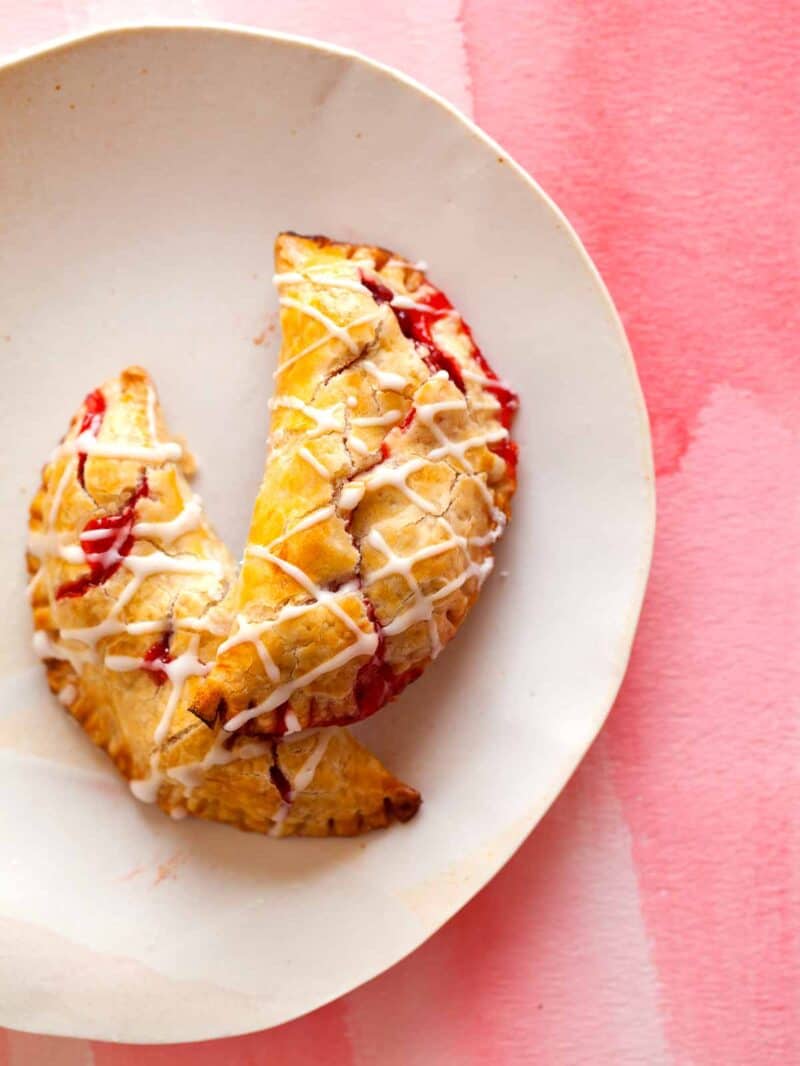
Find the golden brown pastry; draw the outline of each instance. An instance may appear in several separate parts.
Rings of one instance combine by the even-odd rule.
[[[205,679],[192,683],[191,709],[209,725],[222,722],[227,731],[277,737],[305,728],[354,721],[373,713],[419,675],[457,631],[492,566],[492,547],[506,524],[515,483],[516,451],[508,436],[516,399],[491,371],[461,317],[420,268],[384,250],[283,233],[275,245],[283,340],[272,407],[269,457],[253,515],[243,566],[227,601],[236,622]]]
[[[418,792],[402,784],[344,730],[307,732],[284,740],[255,740],[208,727],[187,710],[188,685],[209,673],[219,643],[229,634],[230,622],[222,602],[234,576],[228,551],[212,531],[186,477],[193,465],[182,444],[167,434],[151,381],[142,369],[130,368],[88,396],[43,472],[42,485],[30,508],[29,564],[36,650],[45,663],[50,687],[98,746],[106,750],[140,799],[154,801],[175,818],[188,813],[278,835],[351,834],[413,816],[420,803]]]

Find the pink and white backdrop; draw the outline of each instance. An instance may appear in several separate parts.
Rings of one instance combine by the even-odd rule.
[[[145,1049],[0,1031],[0,1066],[258,1066],[269,1063],[380,1066],[789,1066],[800,1061],[800,475],[800,353],[797,330],[800,265],[800,111],[800,3],[755,0],[275,0],[0,0],[0,53],[69,32],[145,16],[222,19],[329,39],[401,68],[451,99],[508,148],[567,212],[601,270],[623,317],[637,361],[652,420],[658,481],[659,523],[652,576],[629,673],[608,724],[562,797],[506,869],[434,939],[384,976],[312,1015],[269,1032],[199,1045]]]

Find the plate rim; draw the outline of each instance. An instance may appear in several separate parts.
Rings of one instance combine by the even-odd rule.
[[[417,950],[463,909],[506,865],[539,824],[573,776],[600,733],[612,709],[628,668],[652,564],[656,524],[656,493],[652,438],[647,408],[634,357],[622,321],[603,278],[576,231],[557,203],[507,150],[447,98],[401,70],[356,50],[309,36],[256,27],[223,20],[146,18],[114,21],[66,34],[0,56],[0,73],[57,53],[77,49],[92,41],[154,31],[168,31],[180,34],[206,33],[259,39],[291,45],[319,53],[341,57],[394,81],[432,101],[463,126],[473,137],[487,145],[549,210],[580,259],[599,293],[625,365],[639,432],[639,463],[643,494],[642,504],[644,520],[642,549],[635,576],[635,586],[619,640],[612,684],[598,706],[590,736],[566,765],[563,780],[535,813],[524,819],[524,824],[507,835],[505,845],[485,866],[466,900],[426,930],[423,938],[388,965],[382,965],[349,987],[267,1026],[228,1029],[202,1033],[177,1041],[189,1043],[225,1038],[268,1030],[298,1019],[346,995],[390,969]],[[23,1031],[145,1045],[172,1045],[176,1040],[157,1037],[133,1040],[128,1037],[109,1036],[107,1031],[77,1032],[66,1027],[29,1029],[10,1025]]]

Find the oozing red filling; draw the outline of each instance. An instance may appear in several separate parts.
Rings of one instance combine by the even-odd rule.
[[[168,676],[166,672],[155,664],[160,663],[165,665],[173,661],[174,657],[170,654],[171,631],[167,632],[145,652],[143,658],[144,664],[143,668],[150,673],[155,683],[160,686],[168,680]]]
[[[85,412],[79,428],[79,435],[88,431],[95,437],[98,435],[106,409],[106,402],[103,393],[98,389],[88,394],[84,400]],[[84,473],[87,456],[86,452],[78,452],[78,464],[77,475],[80,485],[85,488]]]
[[[426,305],[426,310],[421,307],[413,308],[393,308],[401,329],[405,336],[428,347],[428,354],[424,357],[426,363],[433,372],[444,370],[462,394],[466,389],[460,366],[455,358],[438,346],[432,335],[432,323],[452,306],[442,292],[435,290],[419,299],[419,303]]]
[[[519,398],[515,392],[502,383],[476,343],[470,327],[462,318],[460,327],[468,337],[472,346],[471,355],[480,368],[485,378],[490,379],[482,386],[495,396],[500,406],[499,418],[503,427],[509,431],[515,413],[519,406]],[[508,466],[510,475],[514,476],[518,459],[518,448],[516,444],[507,439],[489,445],[489,449],[503,459]],[[434,296],[421,301],[433,304],[440,309],[451,309],[452,305],[440,290],[435,290]]]
[[[398,425],[397,428],[399,432],[404,432],[410,426],[414,419],[417,410],[412,406]]]
[[[392,308],[402,331],[406,337],[426,347],[425,362],[433,372],[444,370],[459,390],[466,393],[462,371],[456,359],[436,344],[432,332],[432,325],[436,319],[453,310],[452,305],[443,292],[427,283],[431,291],[415,300],[424,307]],[[461,319],[461,328],[472,344],[471,355],[488,381],[483,387],[495,396],[500,406],[499,419],[505,429],[509,429],[519,403],[517,395],[501,382],[476,343],[469,325]],[[362,270],[360,279],[379,304],[384,303],[392,304],[395,293],[374,276],[368,276]],[[518,457],[518,446],[507,440],[489,445],[490,449],[507,463],[510,475],[515,473]],[[414,416],[413,407],[399,426],[401,430],[407,428]],[[382,459],[387,459],[390,451],[385,442],[381,448]]]
[[[396,427],[399,432],[404,432],[412,423],[416,414],[416,410],[412,405],[400,423]],[[382,460],[387,460],[391,452],[388,442],[384,440],[381,445],[380,451]]]
[[[513,473],[516,469],[518,458],[518,447],[516,443],[510,440],[506,439],[502,441],[494,443],[489,446],[491,451],[505,461],[509,469],[509,473]]]
[[[355,683],[355,699],[360,718],[368,717],[394,698],[422,672],[421,668],[413,668],[397,675],[385,659],[385,636],[372,604],[368,598],[364,597],[367,613],[376,630],[378,641],[376,650],[372,658],[359,669]]]
[[[391,304],[395,294],[389,287],[385,285],[376,277],[367,275],[364,271],[360,271],[361,281],[364,286],[369,290],[378,304],[387,303]]]
[[[272,753],[273,761],[269,770],[269,774],[271,782],[278,791],[283,802],[289,804],[292,800],[292,787],[289,781],[279,765],[278,761],[276,744],[273,741],[272,748]]]
[[[116,573],[122,563],[122,559],[129,554],[135,541],[132,530],[135,522],[135,508],[140,499],[147,497],[149,492],[147,480],[144,476],[129,499],[119,512],[91,519],[86,525],[80,536],[80,543],[90,570],[73,581],[62,584],[56,592],[56,598],[61,599],[82,596],[91,588],[101,585]]]
[[[445,370],[459,389],[464,393],[465,387],[461,369],[454,357],[440,348],[435,342],[432,335],[432,323],[439,317],[454,309],[444,292],[431,286],[425,281],[431,290],[427,295],[416,297],[416,302],[426,306],[414,308],[393,308],[402,332],[410,339],[427,346],[430,354],[425,361],[433,371]],[[485,377],[491,380],[483,387],[497,397],[500,406],[500,421],[508,429],[519,403],[517,395],[501,382],[476,343],[469,325],[461,318],[461,329],[468,336],[472,346],[472,355]],[[392,303],[395,294],[374,276],[370,277],[361,272],[362,282],[378,303]]]
[[[286,715],[290,708],[290,703],[287,701],[276,708],[274,713],[275,717],[275,726],[271,733],[275,736],[283,736],[287,731]]]
[[[435,291],[419,302],[428,304],[431,310],[398,308],[393,306],[393,310],[402,331],[406,337],[424,345],[428,348],[428,354],[423,358],[433,373],[443,369],[463,393],[465,388],[461,371],[456,360],[437,345],[433,339],[430,328],[430,319],[439,315],[441,309],[437,301],[442,300],[444,310],[451,307],[442,293]],[[361,271],[361,283],[369,290],[378,304],[387,303],[391,305],[395,297],[395,293],[374,276],[370,276]]]

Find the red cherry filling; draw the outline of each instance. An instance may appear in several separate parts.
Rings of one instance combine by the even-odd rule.
[[[403,333],[408,336],[401,317],[418,316],[418,320],[407,319],[414,340],[420,340],[429,346],[438,370],[446,370],[455,385],[464,392],[464,379],[454,359],[433,344],[431,333],[431,316],[452,310],[452,305],[445,294],[438,288],[427,296],[423,296],[419,303],[428,304],[432,309],[431,315],[426,318],[426,312],[401,310],[395,311]],[[482,387],[493,394],[500,406],[499,417],[503,429],[509,430],[519,402],[517,395],[507,385],[503,385],[479,348],[467,323],[462,318],[461,326],[473,347],[471,354],[489,381]],[[502,440],[488,447],[507,464],[512,478],[516,468],[518,455],[516,444],[509,440]],[[454,365],[457,377],[445,360]]]
[[[404,432],[410,426],[414,419],[417,410],[412,405],[402,420],[397,426],[398,432]]]
[[[428,353],[424,358],[426,363],[433,372],[444,370],[462,392],[466,391],[461,371],[455,359],[437,346],[431,335],[429,319],[441,312],[435,301],[440,296],[448,310],[450,306],[441,293],[435,292],[426,300],[421,301],[430,303],[430,310],[398,308],[393,305],[395,293],[374,276],[370,276],[360,271],[362,284],[369,290],[378,304],[387,303],[391,305],[404,336],[428,347]]]
[[[462,372],[456,359],[437,345],[432,334],[432,325],[435,319],[453,310],[452,305],[443,292],[426,282],[430,290],[427,294],[417,298],[415,302],[426,306],[413,308],[400,308],[393,306],[395,294],[377,278],[361,272],[361,281],[379,304],[386,303],[391,304],[403,335],[428,349],[423,359],[434,373],[443,369],[461,392],[467,392]],[[500,381],[478,346],[467,323],[461,318],[461,328],[468,337],[472,347],[471,355],[488,381],[483,387],[496,397],[500,407],[499,420],[505,429],[509,430],[519,403],[517,395]],[[506,462],[510,476],[514,476],[518,460],[518,449],[516,444],[508,440],[489,445],[491,450]],[[402,431],[408,427],[415,415],[412,407],[398,428]],[[382,460],[388,459],[390,450],[385,441],[381,447]]]
[[[275,711],[275,727],[271,732],[273,736],[282,736],[286,733],[288,728],[286,720],[286,716],[291,707],[288,701],[279,706]]]
[[[385,636],[371,601],[365,595],[364,600],[368,615],[375,628],[378,638],[377,648],[372,658],[359,669],[355,683],[355,698],[360,718],[369,717],[397,696],[410,683],[422,673],[422,668],[412,668],[397,675],[385,659]]]
[[[428,351],[425,361],[433,372],[444,370],[462,393],[466,391],[462,371],[456,359],[437,345],[432,336],[432,324],[435,319],[453,310],[452,304],[441,290],[435,288],[425,281],[431,291],[415,300],[426,307],[406,308],[393,307],[399,326],[406,337],[426,346]],[[468,337],[472,346],[472,356],[489,382],[484,387],[496,397],[500,405],[500,421],[507,430],[519,405],[518,396],[500,381],[475,341],[470,326],[461,318],[461,327]],[[379,304],[386,303],[392,304],[396,294],[375,277],[367,275],[361,270],[361,281]]]
[[[154,682],[159,686],[163,685],[168,679],[167,673],[156,664],[168,665],[175,658],[170,654],[171,631],[168,631],[144,653],[142,668],[151,673]]]
[[[396,427],[398,431],[402,433],[409,428],[413,421],[416,413],[416,409],[412,405],[400,423]],[[387,441],[383,440],[380,450],[382,460],[387,460],[391,454],[391,449]]]
[[[119,512],[101,516],[89,520],[80,536],[80,543],[89,567],[89,572],[72,581],[61,584],[56,593],[57,600],[82,596],[91,588],[101,585],[116,573],[122,563],[122,559],[130,553],[135,541],[132,531],[135,521],[135,509],[138,502],[149,494],[147,479],[143,477],[129,499]]]
[[[89,431],[94,437],[98,435],[106,409],[106,400],[101,390],[95,390],[86,396],[84,403],[85,411],[79,430],[79,435]],[[85,489],[84,473],[87,453],[78,451],[78,464],[77,475],[80,485]]]
[[[432,322],[451,307],[445,296],[436,289],[418,302],[429,305],[430,311],[419,308],[394,308],[400,329],[406,337],[426,346],[428,354],[424,356],[424,361],[434,373],[444,370],[459,390],[464,393],[466,389],[461,369],[456,359],[437,345],[432,334]]]
[[[278,762],[277,750],[277,746],[273,741],[272,746],[272,756],[273,760],[269,770],[269,774],[271,782],[278,791],[280,795],[281,799],[284,803],[291,803],[293,797],[291,784],[282,770]]]
[[[371,293],[378,304],[388,303],[391,304],[395,294],[390,288],[382,283],[377,277],[368,275],[362,270],[360,273],[361,281],[365,288]]]
[[[499,457],[504,460],[508,467],[510,476],[514,476],[518,460],[518,445],[514,442],[507,439],[490,445],[490,450]]]

